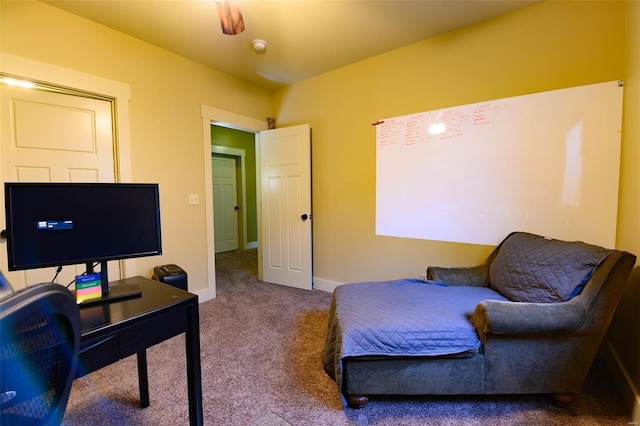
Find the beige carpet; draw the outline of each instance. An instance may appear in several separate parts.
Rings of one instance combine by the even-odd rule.
[[[202,374],[205,425],[303,426],[308,425],[478,425],[627,425],[630,420],[622,405],[607,370],[597,363],[589,375],[581,393],[569,409],[553,406],[544,395],[499,396],[438,396],[373,398],[362,410],[342,409],[336,384],[323,371],[321,360],[331,295],[325,292],[301,290],[260,282],[256,279],[257,263],[255,249],[216,255],[218,297],[200,305]],[[179,336],[148,350],[149,379],[151,406],[145,409],[139,408],[135,357],[131,357],[75,381],[63,425],[187,425],[188,421],[185,369],[184,338]]]
[[[272,412],[269,412],[259,418],[250,425],[253,426],[289,426],[292,425],[281,417],[276,414]]]

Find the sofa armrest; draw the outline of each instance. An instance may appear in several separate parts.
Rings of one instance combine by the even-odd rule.
[[[427,279],[444,283],[448,285],[460,285],[481,287],[486,286],[488,279],[488,275],[489,269],[487,264],[473,267],[454,267],[450,268],[434,266],[429,266],[427,269]]]
[[[532,303],[485,300],[476,305],[472,320],[474,325],[481,336],[488,333],[499,334],[527,334],[550,333],[564,333],[576,331],[583,325],[585,318],[585,310],[582,304],[569,302],[551,303]]]

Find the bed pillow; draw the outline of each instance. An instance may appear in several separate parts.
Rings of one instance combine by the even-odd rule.
[[[497,255],[491,264],[489,272],[490,286],[512,301],[537,303],[562,302],[569,300],[580,292],[595,270],[611,251],[597,246],[579,242],[570,242],[551,239],[531,234],[518,232],[510,235],[503,242]]]

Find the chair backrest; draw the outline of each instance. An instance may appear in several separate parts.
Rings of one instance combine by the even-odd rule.
[[[625,251],[610,249],[605,249],[578,241],[572,242],[550,240],[542,245],[538,242],[533,245],[528,241],[544,240],[544,237],[520,232],[515,232],[508,235],[489,257],[487,263],[489,271],[493,267],[501,249],[507,248],[510,239],[520,240],[519,249],[527,251],[527,255],[518,257],[519,260],[529,256],[543,261],[543,267],[531,268],[527,283],[531,283],[533,274],[542,274],[542,279],[547,278],[549,282],[561,282],[564,277],[568,283],[570,278],[578,278],[582,281],[567,287],[576,286],[568,303],[584,305],[584,322],[581,328],[581,333],[604,333],[609,325],[624,291],[629,276],[636,262],[636,256]],[[560,270],[550,276],[542,272],[554,268]],[[543,250],[547,252],[543,255],[536,255],[535,250]],[[541,302],[541,300],[526,300],[530,302]],[[518,270],[511,265],[509,269]]]
[[[72,293],[61,285],[50,283],[44,283],[31,286],[0,298],[0,425],[56,425],[62,423],[78,360],[80,337],[80,320],[79,309]]]
[[[513,232],[501,243],[499,253],[492,259],[489,269],[490,286],[512,301],[536,303],[562,302],[567,301],[580,293],[591,276],[612,251],[598,246],[578,241],[563,241],[523,232]]]

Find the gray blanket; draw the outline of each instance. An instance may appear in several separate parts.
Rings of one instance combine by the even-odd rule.
[[[496,292],[486,287],[447,286],[434,282],[429,283],[418,280],[406,279],[391,281],[345,284],[336,288],[331,304],[327,338],[323,354],[324,369],[338,384],[342,390],[341,371],[343,358],[372,355],[393,356],[436,356],[456,354],[479,349],[481,343],[470,318],[476,305],[483,300],[508,300]]]

